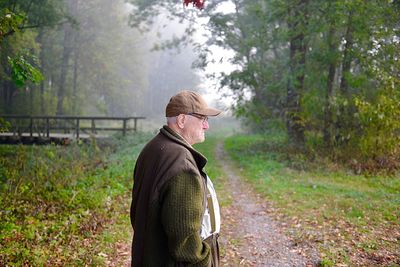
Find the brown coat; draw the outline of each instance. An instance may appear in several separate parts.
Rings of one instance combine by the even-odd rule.
[[[137,160],[134,173],[134,184],[132,196],[131,215],[131,220],[134,231],[132,250],[132,266],[211,266],[212,257],[215,253],[210,250],[212,243],[201,240],[200,234],[202,217],[205,209],[205,188],[206,176],[203,169],[207,161],[205,157],[195,150],[188,144],[181,137],[168,127],[164,126],[158,135],[151,140],[143,149]]]

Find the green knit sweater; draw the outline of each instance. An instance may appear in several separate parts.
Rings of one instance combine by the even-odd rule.
[[[131,211],[131,219],[134,230],[133,251],[133,258],[132,265],[136,267],[141,266],[210,266],[210,247],[200,237],[201,224],[205,206],[205,181],[202,170],[207,160],[183,140],[168,127],[164,127],[156,137],[146,145],[138,159],[135,168],[133,197]]]

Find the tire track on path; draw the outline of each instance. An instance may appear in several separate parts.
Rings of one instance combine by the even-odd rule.
[[[221,235],[220,240],[223,254],[221,260],[223,266],[269,266],[273,267],[312,266],[317,266],[318,258],[317,253],[314,249],[311,255],[305,255],[302,249],[295,246],[287,236],[283,233],[284,229],[280,228],[277,223],[268,215],[269,204],[253,191],[250,186],[243,182],[235,172],[232,164],[223,148],[223,144],[221,142],[216,148],[216,158],[221,164],[222,169],[227,177],[227,181],[223,190],[231,196],[232,200],[232,204],[221,209],[222,216]]]

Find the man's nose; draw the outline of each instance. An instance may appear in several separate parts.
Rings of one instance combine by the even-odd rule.
[[[205,120],[203,123],[203,129],[205,130],[209,129],[209,125],[208,120]]]

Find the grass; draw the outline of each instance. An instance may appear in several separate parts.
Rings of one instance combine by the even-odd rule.
[[[194,145],[195,149],[202,153],[206,157],[208,161],[206,166],[205,171],[210,178],[213,182],[215,188],[218,194],[218,199],[220,206],[224,206],[229,205],[231,201],[231,197],[228,193],[224,191],[224,185],[227,181],[226,177],[223,172],[219,162],[216,158],[215,151],[216,146],[222,141],[221,135],[215,134],[211,134],[206,137],[206,141],[202,143]]]
[[[111,255],[114,249],[113,245],[117,240],[131,238],[125,233],[130,230],[128,212],[134,160],[149,136],[141,134],[124,138],[118,137],[107,145],[75,143],[67,147],[55,146],[0,146],[0,266],[81,266],[85,265],[106,266],[106,255]]]
[[[302,242],[312,242],[317,244],[323,258],[322,264],[328,266],[341,264],[360,265],[364,264],[362,257],[368,259],[367,264],[399,264],[398,259],[400,255],[399,243],[400,193],[400,177],[379,177],[355,175],[344,169],[321,160],[310,162],[302,155],[293,153],[287,145],[285,135],[272,133],[268,135],[237,135],[227,138],[225,142],[225,147],[233,159],[238,165],[243,177],[253,184],[257,191],[261,193],[279,209],[279,213],[284,215],[283,219],[289,222],[293,227],[289,230]]]

